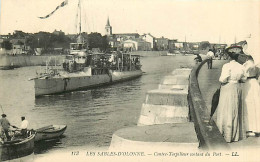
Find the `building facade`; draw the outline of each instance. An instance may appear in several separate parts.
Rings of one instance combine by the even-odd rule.
[[[153,36],[149,33],[148,34],[144,34],[141,36],[143,40],[150,43],[151,45],[151,49],[154,49],[155,45],[155,37]]]
[[[149,42],[147,42],[143,40],[140,37],[139,39],[131,40],[127,40],[123,42],[123,48],[125,49],[129,49],[131,51],[150,51],[151,49],[151,43]]]
[[[155,41],[155,45],[156,47],[155,48],[160,51],[167,50],[169,49],[169,39],[162,37],[160,38],[156,38]]]
[[[112,26],[110,25],[109,18],[105,27],[105,31],[110,47],[114,49],[114,50],[118,50],[127,49],[132,51],[133,50],[143,50],[147,51],[152,49],[151,44],[154,44],[154,37],[150,35],[148,35],[144,37],[141,36],[137,33],[121,33],[113,34],[112,31]],[[144,38],[146,39],[141,39]]]

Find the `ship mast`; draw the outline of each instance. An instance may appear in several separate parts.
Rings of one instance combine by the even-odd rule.
[[[79,34],[81,34],[81,3],[80,2],[82,1],[79,0],[79,5],[78,3],[80,15],[79,30]]]
[[[78,1],[78,6],[77,19],[77,23],[79,23],[79,29],[78,27],[79,31],[77,41],[79,43],[84,43],[84,39],[81,34],[82,34],[81,31],[82,33],[81,28],[81,21],[82,17],[81,12],[81,0]],[[78,17],[79,15],[79,19],[78,21]]]

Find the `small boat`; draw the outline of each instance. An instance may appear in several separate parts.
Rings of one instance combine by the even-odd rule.
[[[176,54],[174,53],[167,52],[167,56],[176,56]]]
[[[14,68],[14,66],[0,66],[0,70],[13,70]]]
[[[0,66],[0,70],[12,70],[16,68],[19,68],[19,66],[11,65],[7,65],[9,66]]]
[[[48,125],[50,126],[46,126],[35,130],[36,131],[35,142],[43,140],[49,140],[59,138],[65,131],[67,127],[66,125]]]
[[[34,150],[34,146],[35,132],[31,131],[28,131],[27,136],[28,137],[19,138],[15,138],[10,141],[5,141],[2,143],[0,143],[0,161],[6,161],[10,162],[15,161],[33,161]]]

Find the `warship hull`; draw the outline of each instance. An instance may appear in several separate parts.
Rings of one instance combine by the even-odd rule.
[[[142,75],[142,71],[141,70],[138,70],[134,71],[126,71],[122,72],[118,71],[113,71],[112,74],[112,82],[116,82],[132,79],[138,77],[140,77]]]
[[[109,84],[126,80],[133,79],[142,75],[142,71],[140,70],[136,70],[134,71],[122,71],[124,72],[116,71],[110,71],[109,74],[93,75],[89,76],[71,77],[42,78],[36,79],[34,80],[35,84],[35,95],[36,97],[44,95],[54,94],[67,92],[84,89]]]

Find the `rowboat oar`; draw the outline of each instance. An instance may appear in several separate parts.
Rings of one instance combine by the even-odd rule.
[[[30,78],[27,80],[29,81],[37,79],[44,77],[49,76],[49,74],[41,76],[40,77]]]
[[[4,113],[1,103],[0,105],[2,112],[3,115]]]

